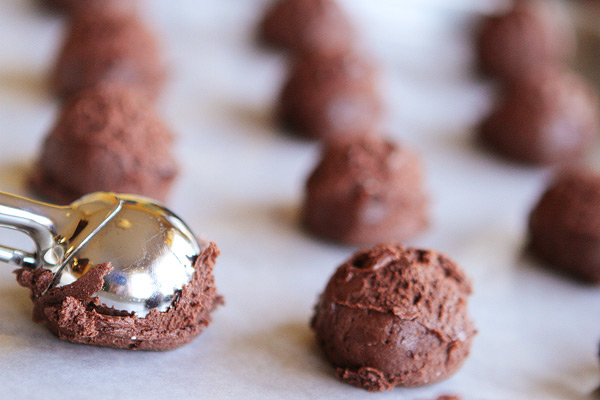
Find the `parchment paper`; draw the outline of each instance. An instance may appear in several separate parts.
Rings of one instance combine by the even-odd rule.
[[[494,0],[431,1],[405,0],[347,0],[343,2],[360,27],[366,45],[383,67],[382,87],[389,110],[382,131],[420,151],[427,165],[429,189],[433,200],[433,224],[429,232],[409,244],[445,251],[468,272],[476,288],[469,307],[479,330],[469,359],[457,375],[442,383],[429,387],[370,394],[337,381],[316,347],[308,325],[313,305],[333,270],[356,249],[317,241],[299,230],[297,220],[305,178],[317,161],[318,146],[285,136],[273,123],[272,108],[285,73],[285,58],[255,46],[254,27],[268,2],[260,0],[149,0],[145,15],[155,24],[172,67],[171,84],[158,108],[180,137],[176,149],[183,171],[169,205],[200,235],[216,242],[223,251],[216,268],[217,285],[228,303],[214,314],[214,322],[202,336],[180,349],[164,353],[135,352],[90,347],[62,342],[31,320],[31,306],[26,290],[17,286],[9,266],[0,267],[0,398],[55,399],[432,399],[444,393],[478,400],[587,399],[600,381],[596,355],[600,332],[600,291],[552,275],[524,255],[526,216],[550,177],[550,170],[517,167],[487,154],[472,144],[472,128],[491,104],[492,86],[473,77],[470,31],[474,17],[497,6]],[[30,195],[25,184],[42,139],[52,124],[59,105],[48,95],[45,81],[61,38],[62,19],[42,13],[26,0],[0,0],[0,190]],[[26,246],[28,241],[2,231],[2,243]],[[599,160],[597,150],[589,161]]]

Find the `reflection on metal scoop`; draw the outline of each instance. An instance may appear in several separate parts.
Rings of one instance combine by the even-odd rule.
[[[111,263],[112,271],[105,276],[102,290],[96,294],[101,302],[118,310],[133,312],[140,317],[146,316],[151,310],[166,311],[179,290],[191,281],[194,270],[193,262],[203,249],[190,230],[180,219],[167,209],[144,197],[101,192],[88,195],[68,206],[55,206],[0,192],[0,226],[24,232],[35,241],[37,251],[32,254],[0,245],[0,261],[28,268],[45,268],[56,274],[51,287],[61,287],[74,282],[97,264]]]

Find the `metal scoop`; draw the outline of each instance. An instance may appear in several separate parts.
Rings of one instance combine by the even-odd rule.
[[[187,226],[172,212],[144,197],[101,192],[88,195],[68,206],[55,206],[0,192],[0,226],[24,232],[34,241],[37,249],[33,254],[0,245],[0,261],[24,267],[48,269],[56,275],[51,287],[59,287],[70,284],[86,273],[95,265],[110,262],[113,270],[105,276],[102,290],[96,294],[101,302],[116,309],[135,313],[139,317],[144,317],[153,309],[166,311],[179,290],[190,281],[194,272],[193,262],[203,248]]]

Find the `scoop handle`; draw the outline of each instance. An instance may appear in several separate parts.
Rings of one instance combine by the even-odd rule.
[[[45,263],[52,263],[54,252],[48,255],[48,251],[54,249],[60,239],[57,230],[57,222],[70,218],[70,207],[62,207],[36,201],[4,192],[0,192],[0,227],[16,230],[25,233],[34,241],[37,250],[34,255],[20,250],[0,245],[0,261],[19,266],[38,267]]]
[[[36,255],[26,252],[8,247],[4,246],[0,246],[0,261],[8,264],[15,265],[22,267],[31,268],[35,268],[37,264],[36,263]]]

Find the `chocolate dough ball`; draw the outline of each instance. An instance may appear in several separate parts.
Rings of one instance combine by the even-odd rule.
[[[262,41],[271,46],[282,49],[298,52],[340,53],[345,52],[353,47],[355,36],[354,28],[346,15],[334,0],[278,0],[266,15],[260,27],[260,34]]]
[[[479,135],[481,142],[497,154],[518,162],[533,164],[553,164],[573,161],[581,157],[594,139],[598,129],[598,114],[596,97],[589,85],[576,75],[549,68],[545,68],[513,81],[506,87],[503,97],[493,112],[480,126]]]
[[[428,200],[423,187],[423,173],[420,160],[413,152],[405,148],[380,139],[370,138],[363,138],[351,142],[335,143],[326,146],[320,162],[307,181],[303,212],[303,223],[310,232],[322,238],[348,244],[373,244],[378,242],[399,241],[411,238],[425,229],[428,224]]]
[[[33,180],[34,187],[47,197],[60,203],[69,203],[88,193],[98,191],[110,191],[143,195],[164,201],[177,173],[177,166],[171,151],[173,139],[171,132],[157,115],[146,97],[139,92],[129,87],[114,85],[104,85],[84,91],[65,105],[56,124],[44,142]]]
[[[479,33],[477,47],[479,55],[480,68],[484,73],[501,78],[515,78],[531,69],[548,64],[563,63],[573,57],[575,53],[575,32],[573,27],[555,4],[545,1],[533,1],[521,0],[515,2],[514,8],[506,14],[489,18],[484,22]]]
[[[297,135],[310,139],[338,140],[354,136],[360,136],[374,129],[378,124],[382,108],[374,68],[365,58],[353,53],[330,56],[318,55],[307,55],[296,59],[287,82],[281,93],[277,112],[279,121]]]
[[[70,25],[52,75],[53,90],[62,98],[67,98],[84,89],[105,83],[116,83],[129,85],[137,88],[150,98],[155,99],[159,94],[165,81],[165,68],[155,36],[135,14],[109,7],[92,7],[74,14],[70,21]]]
[[[533,254],[545,263],[549,267],[581,280],[600,285],[600,174],[589,170],[577,169],[560,174],[542,196],[530,215],[529,222],[529,233],[530,247]]]
[[[217,306],[223,304],[223,299],[216,291],[213,269],[219,251],[215,243],[210,243],[199,255],[194,262],[195,271],[190,282],[182,288],[178,296],[164,313],[154,309],[144,318],[104,305],[95,294],[102,289],[105,279],[112,269],[110,263],[93,266],[89,271],[74,282],[66,286],[50,288],[55,276],[51,271],[42,268],[32,269],[22,268],[16,271],[18,284],[31,290],[31,298],[34,303],[33,321],[40,323],[45,323],[51,331],[61,339],[76,343],[133,350],[146,350],[159,351],[173,349],[189,342],[203,331],[211,323],[211,314]]]
[[[316,335],[318,343],[328,360],[337,368],[336,374],[339,379],[370,391],[425,385],[441,381],[457,371],[469,354],[472,339],[476,332],[468,314],[467,301],[471,293],[470,282],[458,266],[445,256],[434,251],[403,247],[398,243],[360,251],[337,269],[317,303],[311,325]]]

